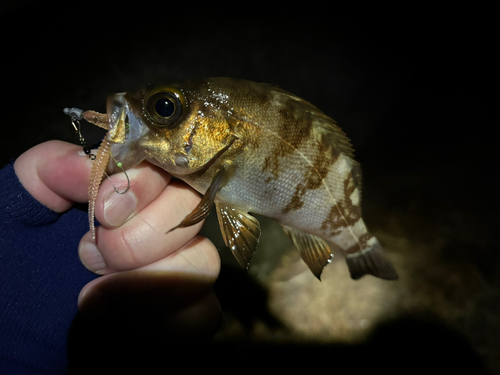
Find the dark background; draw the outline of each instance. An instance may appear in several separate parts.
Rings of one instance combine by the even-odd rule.
[[[2,138],[0,161],[3,165],[38,143],[52,139],[77,142],[70,120],[61,112],[65,106],[105,111],[105,99],[109,94],[141,87],[151,82],[218,76],[226,76],[276,84],[310,101],[336,120],[352,141],[364,173],[364,211],[371,226],[377,228],[401,219],[399,233],[415,243],[423,243],[431,238],[441,238],[447,243],[428,259],[438,257],[440,265],[467,264],[481,284],[473,300],[475,312],[466,321],[474,327],[462,330],[453,323],[411,312],[376,334],[370,350],[363,349],[376,367],[381,366],[374,349],[387,344],[387,350],[397,353],[384,359],[384,368],[399,362],[396,347],[409,346],[409,352],[424,350],[424,359],[439,350],[442,368],[461,368],[464,361],[477,370],[476,356],[491,369],[500,370],[498,335],[500,331],[498,204],[498,178],[496,124],[490,113],[494,89],[491,72],[493,46],[488,39],[492,32],[487,9],[448,10],[400,8],[355,10],[351,13],[315,8],[303,2],[293,9],[270,11],[269,5],[208,3],[164,4],[141,2],[111,6],[97,2],[78,2],[50,8],[39,1],[3,2],[1,6]],[[350,349],[343,346],[261,346],[242,340],[237,356],[227,355],[234,361],[264,358],[280,362],[291,360],[271,356],[272,352],[294,357],[299,354],[355,358]],[[89,126],[82,129],[88,144],[97,141],[103,134]],[[433,267],[433,262],[423,260],[423,274]],[[218,352],[217,367],[224,368],[225,357]],[[458,301],[463,284],[458,283],[454,291]],[[436,340],[443,344],[431,350],[428,344]],[[218,349],[231,352],[231,346],[225,342]],[[464,354],[447,357],[448,350]],[[414,364],[416,357],[408,356],[407,361]],[[226,291],[221,286],[221,304]]]

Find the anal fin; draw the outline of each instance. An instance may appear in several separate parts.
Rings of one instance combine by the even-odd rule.
[[[312,272],[319,280],[324,267],[330,262],[333,255],[327,243],[322,239],[318,237],[292,228],[282,225],[283,230],[288,236],[297,248],[303,260],[308,266]]]
[[[225,243],[231,250],[239,264],[243,267],[247,269],[258,244],[260,236],[260,224],[258,220],[247,213],[222,203],[216,203],[216,209],[221,230]]]

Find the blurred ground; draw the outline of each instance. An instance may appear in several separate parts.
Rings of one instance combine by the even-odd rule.
[[[496,140],[491,134],[493,125],[488,98],[483,95],[490,79],[487,42],[488,24],[481,15],[403,10],[391,17],[370,13],[370,18],[315,9],[275,14],[256,9],[230,14],[223,5],[208,4],[195,6],[138,4],[137,8],[113,7],[90,1],[53,9],[42,3],[26,1],[1,6],[3,108],[2,119],[5,131],[0,156],[2,165],[36,144],[54,138],[76,143],[76,137],[62,109],[69,106],[104,111],[106,95],[142,86],[150,82],[216,76],[228,76],[273,83],[308,100],[335,119],[352,140],[364,174],[363,210],[368,226],[379,239],[400,274],[400,281],[388,282],[369,277],[356,282],[349,279],[344,261],[339,257],[325,269],[321,283],[312,276],[278,226],[264,219],[261,243],[248,274],[239,269],[222,242],[213,214],[203,231],[220,247],[224,265],[216,288],[225,314],[214,341],[198,350],[197,355],[216,355],[218,370],[253,367],[270,360],[266,366],[279,369],[295,369],[295,364],[309,364],[311,370],[342,366],[355,372],[379,368],[407,370],[465,370],[481,373],[483,363],[489,371],[500,373],[500,264],[497,208]],[[98,140],[103,134],[91,127],[83,129],[88,143]]]

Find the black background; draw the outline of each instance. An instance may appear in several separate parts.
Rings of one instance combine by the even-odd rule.
[[[471,219],[481,230],[481,248],[456,241],[461,250],[451,255],[473,263],[498,296],[499,274],[497,195],[498,187],[497,141],[491,99],[495,91],[491,69],[494,46],[489,41],[492,27],[486,9],[417,9],[413,8],[361,9],[346,13],[314,7],[303,2],[291,9],[272,10],[271,4],[235,3],[171,3],[159,5],[151,2],[139,2],[110,5],[97,2],[82,2],[53,6],[37,2],[3,2],[0,7],[2,92],[0,161],[3,165],[38,143],[51,139],[60,139],[76,143],[76,137],[69,120],[61,111],[65,106],[105,111],[105,100],[108,94],[141,87],[151,82],[218,76],[226,76],[276,84],[308,100],[335,119],[351,139],[364,172],[365,202],[376,201],[388,211],[411,211],[439,224],[445,221],[451,237],[458,231],[469,229]],[[297,353],[307,352],[310,357],[326,348],[292,346],[281,351],[276,348],[253,349],[268,359],[274,359],[269,351]],[[88,126],[83,131],[88,143],[96,142],[102,134]],[[352,361],[355,356],[344,347],[333,347],[330,354],[337,350]],[[224,357],[221,352],[215,368],[223,368]],[[426,235],[416,228],[415,238]],[[426,326],[430,334],[441,331]],[[240,344],[240,351],[245,352],[248,344]],[[414,327],[407,332],[423,332]],[[386,358],[384,366],[390,366],[391,360]],[[409,329],[403,323],[397,329]],[[459,220],[449,220],[458,214]]]
[[[79,3],[56,7],[26,1],[2,6],[3,143],[0,156],[2,164],[38,143],[51,139],[75,140],[74,131],[61,109],[68,106],[105,111],[105,99],[109,94],[143,86],[150,82],[217,76],[229,76],[276,84],[310,101],[336,120],[352,140],[359,160],[362,164],[373,163],[392,172],[428,168],[436,173],[424,183],[427,190],[441,190],[439,195],[453,205],[466,204],[469,209],[482,209],[493,202],[471,199],[473,195],[487,196],[495,190],[492,184],[496,173],[491,169],[495,142],[487,95],[493,87],[488,68],[491,64],[487,21],[474,12],[437,13],[411,9],[386,11],[381,9],[363,13],[338,13],[333,10],[296,8],[292,11],[256,11],[256,7],[230,12],[221,4],[169,5],[113,6],[96,2]],[[86,133],[89,142],[99,139],[90,126]]]

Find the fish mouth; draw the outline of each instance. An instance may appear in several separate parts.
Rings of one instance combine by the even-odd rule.
[[[143,122],[140,116],[135,114],[131,109],[126,97],[126,93],[118,93],[108,97],[107,104],[108,132],[106,138],[111,144],[111,150],[113,157],[117,160],[123,161],[123,164],[130,167],[137,164],[137,161],[144,159],[143,155],[137,151],[137,143],[145,136],[149,129]]]
[[[107,98],[107,106],[108,125],[109,129],[107,137],[108,141],[119,144],[134,142],[144,136],[148,129],[143,122],[141,118],[132,111],[126,98],[126,93],[118,93]]]

